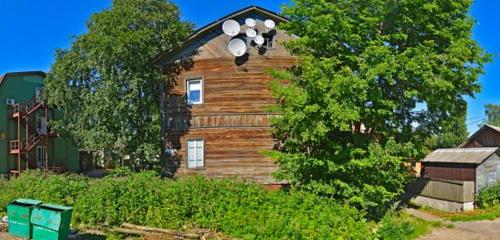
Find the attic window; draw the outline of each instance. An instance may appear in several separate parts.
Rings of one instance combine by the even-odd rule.
[[[275,47],[275,34],[267,33],[261,35],[264,37],[264,42],[263,46],[267,48],[268,49],[274,49]]]

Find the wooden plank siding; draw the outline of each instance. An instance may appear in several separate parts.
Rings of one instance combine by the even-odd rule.
[[[480,129],[478,133],[474,134],[462,147],[464,148],[485,147],[500,147],[500,132],[497,131],[487,127],[482,127],[484,128]]]
[[[476,181],[476,164],[456,163],[450,163],[428,162],[422,162],[421,178],[438,179],[444,180],[463,181]]]
[[[277,169],[276,163],[263,155],[263,151],[274,149],[275,143],[270,125],[271,118],[277,116],[269,111],[269,107],[277,102],[272,95],[270,88],[270,84],[273,78],[266,73],[269,68],[282,69],[292,67],[296,62],[296,57],[266,57],[256,56],[250,58],[243,66],[236,65],[233,58],[204,59],[193,62],[191,67],[177,75],[176,81],[166,94],[166,138],[169,146],[177,150],[176,157],[180,160],[177,171],[178,176],[198,174],[212,178],[235,177],[252,180],[261,183],[271,184],[278,182],[271,176]],[[188,139],[204,139],[204,168],[194,169],[187,168],[186,148]],[[203,104],[195,105],[186,105],[186,80],[199,78],[203,79]]]
[[[276,163],[264,156],[262,152],[273,149],[276,143],[273,138],[270,120],[277,115],[269,112],[269,107],[276,103],[270,89],[270,84],[273,79],[267,72],[271,69],[287,69],[296,65],[297,58],[291,55],[282,43],[296,38],[279,29],[270,30],[265,28],[264,21],[271,18],[279,25],[285,19],[272,12],[255,7],[250,7],[229,15],[199,30],[185,42],[182,48],[173,51],[157,61],[170,81],[165,92],[162,113],[164,121],[162,126],[165,130],[165,144],[175,162],[177,175],[201,174],[211,178],[228,177],[236,177],[253,180],[260,183],[271,184],[279,183],[271,176],[277,169]],[[234,57],[228,50],[228,44],[231,38],[222,32],[222,23],[229,18],[238,21],[242,28],[238,38],[251,42],[244,33],[247,28],[244,20],[250,17],[257,21],[256,31],[273,37],[266,40],[273,44],[260,48],[251,44],[243,57]],[[189,139],[204,140],[204,167],[197,169],[187,168],[186,144]],[[186,99],[186,80],[202,79],[202,105],[188,105]]]
[[[273,149],[274,143],[271,132],[269,128],[212,128],[210,129],[192,129],[186,134],[180,136],[181,147],[178,154],[182,160],[179,167],[178,174],[183,175],[200,174],[211,178],[228,177],[237,177],[251,180],[263,183],[271,183],[275,182],[271,176],[272,172],[276,171],[277,167],[273,161],[263,156],[261,151]],[[198,169],[188,169],[186,165],[186,145],[189,139],[204,139],[205,167]]]

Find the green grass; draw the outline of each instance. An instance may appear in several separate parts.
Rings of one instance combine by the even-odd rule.
[[[493,220],[500,217],[500,205],[496,205],[494,206],[481,209],[476,209],[472,211],[462,212],[447,212],[429,208],[427,207],[421,207],[418,209],[423,211],[450,221],[474,221],[489,220]]]
[[[380,229],[378,229],[380,239],[389,240],[401,240],[399,239],[410,240],[417,239],[422,236],[426,235],[428,233],[434,228],[439,228],[444,226],[441,222],[431,222],[422,220],[414,217],[404,212],[400,212],[395,214],[384,217],[381,223]]]

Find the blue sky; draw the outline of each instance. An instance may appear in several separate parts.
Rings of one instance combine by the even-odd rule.
[[[54,59],[54,49],[59,48],[66,48],[70,46],[73,36],[78,35],[86,31],[85,24],[90,15],[110,6],[112,0],[0,0],[0,74],[15,71],[40,70],[47,71]],[[477,40],[481,46],[491,53],[495,55],[493,62],[486,66],[486,73],[480,79],[484,89],[474,99],[468,98],[469,107],[467,120],[469,132],[475,131],[480,120],[484,117],[484,104],[489,103],[500,104],[500,34],[500,0],[475,0],[471,12],[478,22],[474,29],[473,38]],[[193,22],[198,28],[227,14],[250,5],[257,5],[278,12],[281,5],[287,2],[286,0],[174,0],[180,7],[183,19]]]

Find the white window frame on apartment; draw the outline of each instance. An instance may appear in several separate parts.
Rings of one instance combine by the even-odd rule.
[[[43,87],[36,87],[35,92],[36,99],[37,101],[41,101],[42,97],[42,95]]]
[[[186,79],[186,100],[188,105],[196,105],[203,104],[204,90],[204,83],[203,78],[199,77],[201,78],[194,78]],[[191,102],[190,99],[190,94],[191,90],[190,87],[192,85],[189,85],[197,82],[199,82],[200,97],[199,101],[195,102]],[[194,89],[197,90],[199,89]]]
[[[45,146],[37,146],[36,149],[36,161],[37,167],[42,168],[44,165],[46,160],[47,154],[47,147]],[[42,156],[39,155],[42,154]]]
[[[205,152],[204,151],[204,140],[202,139],[189,139],[188,141],[187,139],[186,150],[186,160],[187,168],[192,169],[200,168],[204,168],[205,164],[204,159]]]

